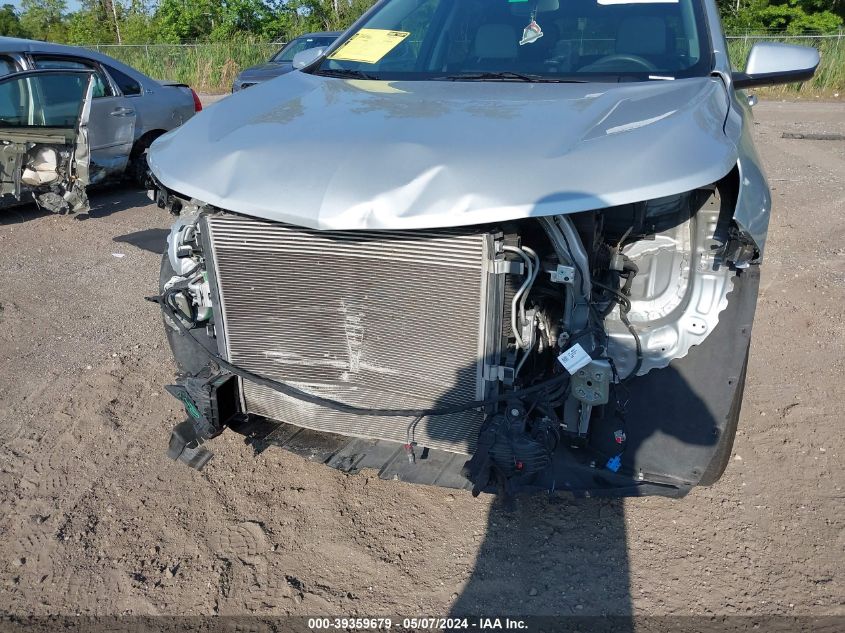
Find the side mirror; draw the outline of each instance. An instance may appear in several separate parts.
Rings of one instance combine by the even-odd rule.
[[[294,69],[300,69],[309,66],[319,58],[322,56],[326,49],[326,47],[314,47],[316,48],[311,48],[301,51],[293,56],[292,65]]]
[[[754,44],[749,54],[745,71],[732,73],[734,87],[738,89],[806,81],[812,78],[820,60],[819,52],[815,48],[771,42],[759,42]]]

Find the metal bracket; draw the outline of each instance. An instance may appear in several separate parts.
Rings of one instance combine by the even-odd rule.
[[[538,310],[534,309],[526,310],[526,318],[521,328],[520,335],[525,344],[525,349],[530,350],[534,347],[537,331],[536,327]]]
[[[583,402],[580,409],[578,433],[579,437],[586,437],[589,430],[589,425],[593,407]]]
[[[549,271],[551,276],[551,282],[554,283],[575,284],[575,268],[571,266],[561,265],[557,265],[555,269]]]
[[[505,274],[522,275],[524,270],[524,263],[517,261],[512,261],[503,259],[499,259],[493,261],[493,274]]]
[[[486,381],[498,381],[502,382],[506,385],[512,385],[515,378],[515,371],[512,367],[484,365],[483,377]]]
[[[610,385],[612,380],[612,370],[608,360],[593,360],[586,366],[576,372],[571,379],[571,392],[575,398],[588,405],[595,406],[606,404],[609,400]]]

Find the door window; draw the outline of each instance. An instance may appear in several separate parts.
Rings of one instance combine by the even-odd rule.
[[[93,63],[74,58],[43,56],[33,56],[34,65],[38,69],[69,69],[90,70],[94,70],[94,80],[93,97],[98,98],[114,96],[113,92],[110,85],[98,67]]]
[[[113,80],[120,89],[124,96],[134,96],[139,95],[143,92],[140,83],[125,73],[122,72],[111,66],[105,66],[105,67]]]
[[[4,76],[18,71],[19,69],[15,61],[11,57],[5,56],[0,56],[0,76]]]
[[[77,126],[81,109],[84,101],[88,84],[88,73],[56,71],[52,73],[22,73],[0,79],[0,127],[40,127],[73,128]]]

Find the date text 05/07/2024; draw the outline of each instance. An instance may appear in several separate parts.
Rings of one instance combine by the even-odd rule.
[[[491,617],[463,618],[416,617],[408,618],[376,618],[356,617],[342,618],[309,618],[307,622],[308,628],[314,631],[343,630],[348,631],[389,630],[393,629],[402,630],[477,630],[481,631],[506,630],[524,630],[528,628],[526,621],[519,619]]]

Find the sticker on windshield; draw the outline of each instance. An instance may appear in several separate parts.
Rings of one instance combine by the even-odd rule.
[[[677,4],[680,0],[597,0],[598,5],[613,5],[636,4]]]
[[[380,29],[372,29],[362,28],[333,53],[329,55],[329,59],[344,61],[350,61],[374,64],[379,61],[405,39],[409,36],[409,32],[396,31]]]

